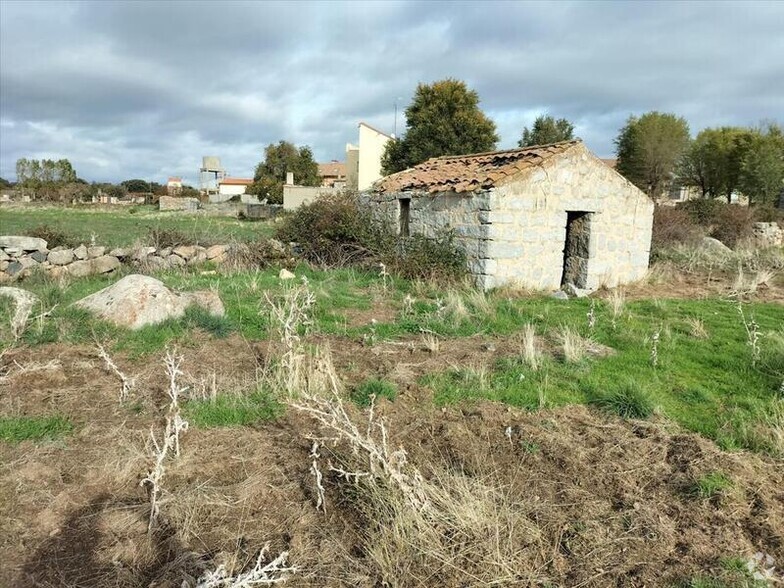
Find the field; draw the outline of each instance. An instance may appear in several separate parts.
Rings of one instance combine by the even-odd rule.
[[[159,212],[155,206],[111,207],[104,208],[39,206],[12,207],[4,206],[0,210],[0,226],[3,234],[24,235],[37,228],[44,226],[54,228],[72,237],[75,245],[94,243],[108,247],[129,246],[135,242],[150,243],[154,238],[152,231],[175,231],[189,236],[195,244],[213,244],[221,241],[225,243],[234,240],[249,241],[270,233],[268,225],[238,220],[234,218],[217,216],[187,215],[176,212]]]
[[[17,342],[10,332],[11,304],[0,297],[0,446],[0,586],[195,586],[199,577],[223,563],[230,574],[253,569],[258,552],[269,543],[270,578],[288,576],[292,586],[651,586],[694,587],[767,586],[784,563],[784,286],[760,255],[721,269],[681,250],[660,261],[647,281],[579,299],[557,300],[544,293],[505,289],[483,294],[466,285],[403,280],[372,271],[295,267],[296,280],[280,281],[277,269],[192,267],[153,274],[175,290],[217,290],[227,309],[223,319],[192,309],[182,319],[132,332],[111,326],[71,307],[71,303],[117,280],[115,275],[59,283],[36,275],[19,284],[41,296],[41,305]],[[127,231],[141,239],[150,222],[163,222],[156,213],[111,214],[63,211],[63,221],[47,220],[48,210],[2,212],[16,229],[50,223],[65,231],[78,231],[78,215],[93,215],[92,231]],[[173,419],[172,389],[190,426],[180,434],[181,456],[168,459],[156,479],[151,426],[160,444],[165,419]],[[221,232],[242,239],[271,229],[265,224],[203,225],[214,220],[171,218],[166,226],[197,235]],[[159,515],[149,533],[151,477],[160,482]],[[124,399],[123,381],[134,383]]]

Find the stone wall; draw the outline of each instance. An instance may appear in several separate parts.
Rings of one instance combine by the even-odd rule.
[[[755,222],[753,228],[753,239],[756,245],[760,247],[779,247],[784,245],[784,230],[775,222]]]
[[[0,283],[18,280],[38,271],[43,271],[54,277],[68,276],[78,277],[111,272],[126,264],[138,266],[143,265],[155,269],[164,269],[207,262],[221,263],[227,259],[231,246],[227,245],[217,245],[207,248],[195,245],[186,245],[170,248],[141,247],[108,249],[102,246],[91,246],[81,245],[75,248],[56,247],[50,250],[43,239],[18,236],[0,236]]]
[[[431,236],[442,229],[453,229],[468,258],[468,269],[480,287],[489,288],[510,284],[543,289],[560,288],[564,267],[564,253],[568,212],[586,212],[589,229],[587,269],[583,268],[586,289],[594,289],[604,284],[611,286],[634,281],[644,276],[648,268],[654,203],[643,193],[581,146],[522,176],[520,180],[477,194],[442,193],[434,195],[423,193],[378,194],[370,192],[362,195],[363,204],[372,207],[373,213],[391,226],[399,227],[400,198],[411,198],[409,218],[410,233]]]
[[[194,211],[198,210],[199,206],[199,202],[198,198],[186,197],[160,196],[159,201],[159,210],[164,211],[173,211],[177,210]]]

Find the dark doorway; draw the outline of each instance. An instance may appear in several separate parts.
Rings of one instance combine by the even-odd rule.
[[[563,274],[561,282],[562,286],[569,283],[579,288],[585,288],[587,283],[590,239],[590,224],[591,212],[567,211],[566,235],[565,240],[563,264]]]
[[[408,237],[410,233],[409,226],[410,208],[411,198],[401,198],[399,201],[400,208],[399,223],[399,234],[403,237]]]

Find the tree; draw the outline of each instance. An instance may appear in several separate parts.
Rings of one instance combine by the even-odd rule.
[[[784,135],[780,127],[772,124],[765,129],[753,132],[740,162],[740,191],[749,198],[749,203],[777,205],[784,186]]]
[[[0,188],[9,188],[13,186],[13,184],[7,180],[1,177],[0,178]]]
[[[537,117],[531,129],[525,127],[523,131],[522,137],[518,142],[518,147],[527,147],[537,145],[544,145],[573,139],[574,126],[571,122],[564,118],[558,119],[548,115],[542,115]]]
[[[153,183],[147,181],[142,179],[131,179],[123,181],[121,184],[128,192],[135,193],[146,193],[153,192],[154,188]]]
[[[681,182],[685,185],[699,188],[703,197],[708,198],[725,197],[730,203],[732,194],[738,189],[741,172],[741,162],[751,140],[751,132],[747,129],[732,127],[703,129],[687,149],[681,162],[679,173]]]
[[[688,124],[685,119],[672,114],[653,111],[645,114],[638,118],[631,115],[615,140],[618,161],[616,169],[629,180],[653,198],[661,196],[672,180],[690,140]]]
[[[292,143],[281,140],[277,145],[271,144],[266,147],[264,160],[257,165],[254,177],[254,183],[249,187],[248,192],[268,199],[270,203],[282,203],[283,187],[288,172],[293,172],[296,184],[306,186],[321,186],[321,178],[318,172],[318,166],[313,157],[312,150],[307,146],[298,148]]]
[[[416,165],[432,157],[467,154],[494,150],[498,139],[494,123],[479,109],[479,96],[475,91],[469,90],[464,82],[452,78],[429,84],[419,84],[412,102],[406,110],[406,132],[402,139],[396,139],[388,142],[382,157],[382,170],[384,174],[390,174]]]
[[[47,159],[43,160],[29,160],[21,157],[16,163],[17,182],[19,186],[33,191],[36,195],[48,198],[52,198],[57,196],[58,189],[67,184],[76,182],[77,176],[70,162],[66,159],[61,159],[56,161]]]

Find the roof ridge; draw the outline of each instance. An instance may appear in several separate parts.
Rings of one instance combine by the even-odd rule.
[[[474,153],[459,155],[444,155],[430,158],[423,163],[430,161],[479,157],[491,155],[496,155],[535,150],[556,146],[565,145],[567,144],[574,145],[584,142],[579,138],[539,145],[533,145],[524,147],[520,147],[512,149],[491,151],[478,153]]]

